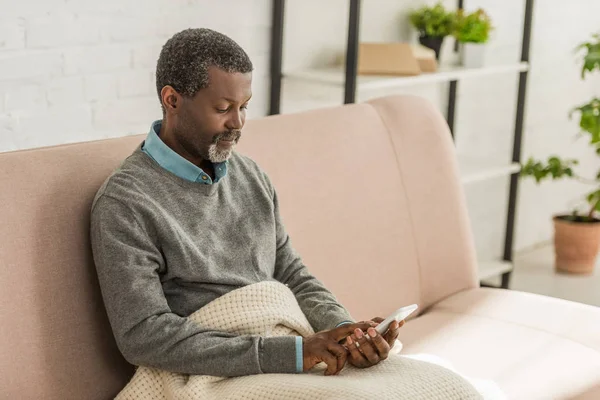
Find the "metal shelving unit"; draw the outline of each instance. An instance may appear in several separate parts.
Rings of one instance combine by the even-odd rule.
[[[460,67],[442,67],[437,72],[407,77],[357,76],[357,70],[361,0],[349,0],[349,16],[345,67],[337,69],[310,69],[283,73],[282,65],[285,0],[273,0],[273,20],[271,40],[271,90],[269,115],[279,114],[281,110],[281,95],[284,83],[292,86],[296,83],[296,90],[305,90],[309,96],[308,100],[295,104],[294,111],[320,107],[334,106],[340,103],[339,91],[343,86],[343,103],[355,103],[358,91],[407,87],[421,84],[449,82],[446,118],[453,136],[456,107],[456,97],[459,81],[473,77],[517,72],[520,73],[517,100],[517,108],[513,141],[512,160],[491,160],[484,158],[480,159],[458,155],[462,184],[471,184],[502,176],[510,176],[510,185],[503,256],[502,260],[480,263],[479,268],[481,280],[501,275],[502,279],[501,287],[508,289],[512,270],[514,227],[524,119],[526,90],[529,67],[529,55],[533,9],[533,0],[525,0],[525,15],[523,29],[521,61],[513,64],[471,69]],[[310,89],[303,89],[308,84],[318,85],[322,88],[317,96]],[[462,9],[464,1],[458,0],[458,7]]]

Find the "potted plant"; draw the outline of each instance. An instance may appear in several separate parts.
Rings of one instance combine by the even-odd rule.
[[[600,220],[598,216],[600,209],[600,170],[594,179],[587,179],[575,173],[573,167],[579,163],[575,159],[562,159],[557,156],[552,156],[545,163],[531,158],[522,167],[521,176],[529,176],[534,178],[538,183],[547,178],[557,179],[566,177],[589,183],[595,187],[586,197],[587,206],[585,211],[575,210],[570,215],[558,215],[553,218],[554,224],[555,266],[558,271],[573,273],[588,274],[593,272],[600,245]],[[600,157],[600,98],[593,98],[592,100],[573,109],[571,115],[578,114],[581,131],[580,136],[589,136],[589,144]],[[600,35],[594,35],[592,41],[583,44],[578,47],[579,51],[584,50],[582,73],[582,80],[587,74],[600,69]]]
[[[436,59],[439,60],[440,53],[444,38],[453,33],[456,16],[456,13],[447,11],[441,3],[437,3],[434,7],[424,6],[411,12],[409,16],[411,24],[415,27],[419,34],[419,42],[423,45],[434,50],[436,55]]]
[[[489,39],[490,33],[493,28],[490,16],[483,9],[479,9],[471,13],[467,13],[461,9],[457,12],[455,28],[453,35],[462,46],[461,56],[463,65],[468,68],[479,68],[483,66],[486,46],[485,45]]]

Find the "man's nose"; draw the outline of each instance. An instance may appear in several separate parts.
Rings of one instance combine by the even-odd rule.
[[[239,112],[233,112],[227,122],[227,129],[232,130],[241,130],[243,126],[244,122],[243,115]]]

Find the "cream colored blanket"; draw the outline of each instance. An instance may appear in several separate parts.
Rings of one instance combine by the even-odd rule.
[[[386,360],[369,369],[357,369],[348,364],[338,376],[324,376],[324,364],[320,364],[308,373],[298,374],[268,374],[229,378],[178,374],[146,367],[139,367],[130,382],[117,396],[117,400],[143,399],[172,400],[237,399],[273,400],[278,399],[311,400],[322,399],[417,399],[463,400],[484,398],[469,381],[449,369],[433,363],[393,354]],[[276,282],[261,282],[231,292],[213,301],[190,316],[191,320],[213,329],[240,334],[256,334],[266,336],[291,335],[312,335],[313,331],[291,291],[283,284]]]

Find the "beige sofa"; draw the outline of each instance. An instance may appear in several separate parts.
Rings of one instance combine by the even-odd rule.
[[[511,399],[600,398],[600,312],[598,308],[525,293],[478,287],[474,249],[450,133],[441,115],[429,103],[414,97],[391,97],[364,104],[249,121],[239,150],[253,157],[269,173],[278,189],[283,215],[293,241],[313,273],[320,277],[357,319],[386,315],[403,304],[419,303],[421,313],[401,329],[405,353],[431,353],[451,361],[460,372],[470,376],[495,380]],[[0,154],[0,367],[0,399],[109,399],[121,389],[133,372],[115,347],[100,296],[88,242],[89,207],[97,188],[115,167],[144,139],[144,135],[125,138]]]

